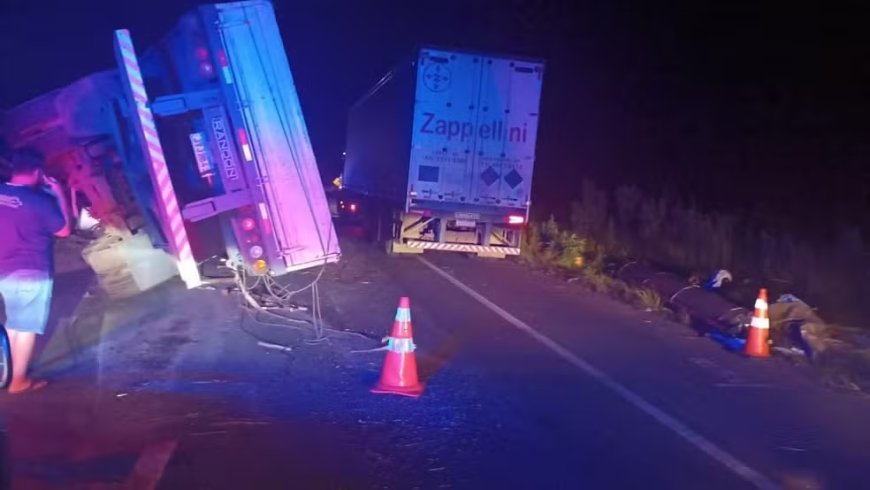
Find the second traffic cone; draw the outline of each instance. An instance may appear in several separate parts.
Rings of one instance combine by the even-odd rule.
[[[748,334],[745,347],[745,354],[752,357],[770,357],[769,334],[769,324],[767,294],[767,289],[761,288],[755,304],[755,308]]]
[[[418,378],[416,361],[414,352],[416,348],[413,339],[409,297],[401,297],[391,335],[388,341],[387,352],[380,380],[371,391],[377,393],[395,394],[413,397],[419,397],[423,392],[423,387]]]

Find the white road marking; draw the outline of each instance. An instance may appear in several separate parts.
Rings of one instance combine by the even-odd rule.
[[[421,257],[417,257],[422,263],[461,290],[498,315],[518,329],[530,336],[568,362],[581,370],[621,397],[626,401],[651,417],[721,464],[746,481],[761,489],[776,489],[781,488],[762,474],[741,461],[680,421],[646,400],[594,366],[558,343],[517,318],[453,276]]]

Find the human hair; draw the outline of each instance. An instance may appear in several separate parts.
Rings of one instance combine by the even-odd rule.
[[[44,162],[43,157],[39,152],[28,148],[15,151],[10,160],[12,175],[28,174],[40,169],[44,169]]]

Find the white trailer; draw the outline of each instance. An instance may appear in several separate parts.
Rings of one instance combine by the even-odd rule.
[[[390,251],[398,253],[422,253],[425,249],[462,252],[495,257],[520,254],[521,230],[528,219],[544,65],[542,61],[506,56],[424,47],[413,60],[392,70],[350,110],[343,182],[346,189],[370,198],[364,207],[377,213],[372,223],[384,223],[384,209],[391,212],[393,226],[389,242]]]

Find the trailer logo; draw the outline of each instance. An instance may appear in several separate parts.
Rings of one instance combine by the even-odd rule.
[[[425,67],[423,76],[425,85],[431,92],[441,92],[446,90],[450,87],[451,75],[449,68],[439,63],[433,63]]]
[[[220,159],[222,162],[225,175],[228,180],[237,180],[239,176],[238,170],[236,162],[226,129],[225,123],[221,117],[214,117],[212,120],[212,127],[215,137]]]
[[[482,140],[502,141],[523,143],[527,142],[528,131],[526,122],[521,126],[508,126],[504,120],[496,120],[482,123],[476,127],[472,122],[437,118],[434,113],[424,112],[420,132],[426,134],[435,134],[445,136],[448,142],[457,139],[462,143],[475,135]]]

